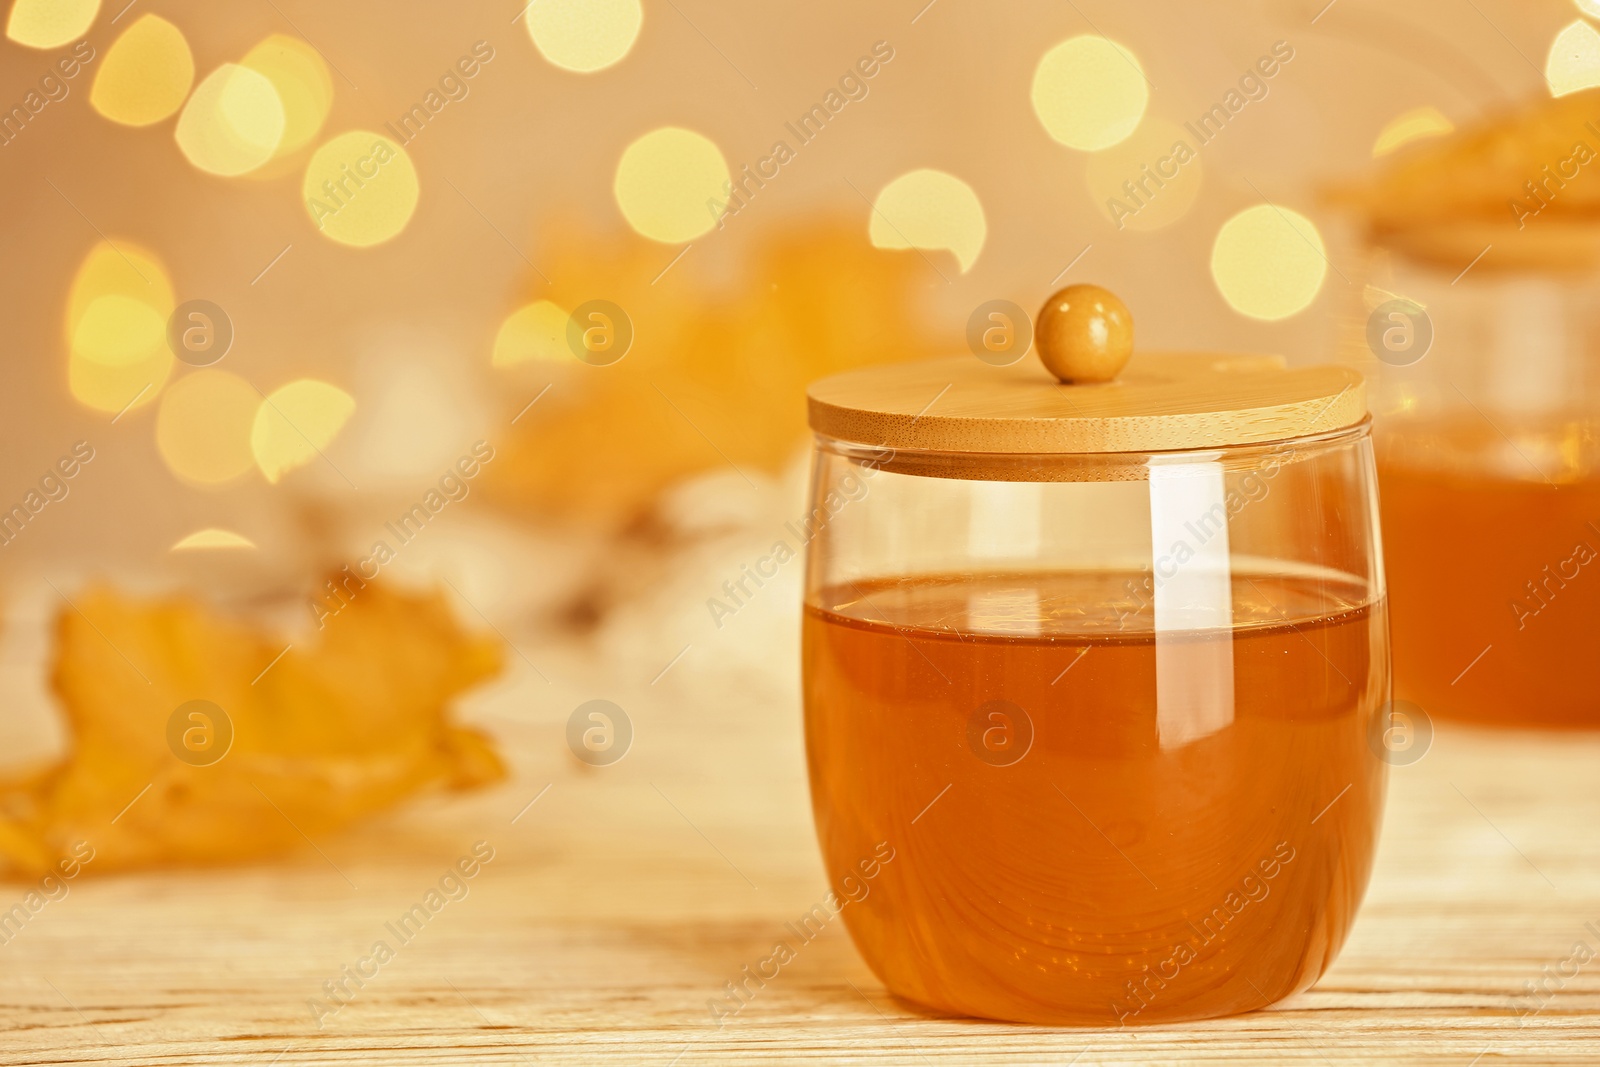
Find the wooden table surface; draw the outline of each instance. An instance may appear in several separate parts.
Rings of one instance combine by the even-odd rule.
[[[637,729],[633,752],[610,768],[580,766],[562,742],[566,714],[594,693],[518,676],[483,698],[473,712],[502,736],[518,767],[507,785],[473,797],[429,800],[279,862],[241,869],[80,878],[0,949],[0,1063],[496,1064],[619,1063],[669,1066],[743,1062],[1026,1063],[1600,1063],[1600,957],[1577,968],[1534,1013],[1525,991],[1549,966],[1555,975],[1580,942],[1600,950],[1600,737],[1490,733],[1442,725],[1422,761],[1394,769],[1377,869],[1349,944],[1317,988],[1272,1009],[1208,1023],[1117,1032],[1057,1030],[929,1016],[885,993],[835,921],[735,1016],[716,1027],[706,1005],[825,892],[810,821],[795,702],[734,678],[713,689],[686,667],[660,686],[619,686]],[[479,840],[490,843],[495,857],[406,944],[385,931]],[[319,1015],[310,1004],[382,937],[399,947],[337,1012]],[[0,892],[20,898],[26,886],[0,882]]]

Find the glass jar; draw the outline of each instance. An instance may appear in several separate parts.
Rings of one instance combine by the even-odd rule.
[[[1389,651],[1373,466],[1362,380],[1346,368],[1287,369],[1272,357],[1138,356],[1116,383],[1060,387],[1035,362],[995,368],[969,358],[861,370],[815,383],[809,398],[816,439],[803,628],[805,730],[814,813],[825,863],[856,946],[890,991],[939,1011],[1042,1024],[1122,1026],[1218,1016],[1259,1008],[1312,985],[1342,946],[1368,878],[1385,789]]]
[[[1600,376],[1594,363],[1600,336],[1600,280],[1592,250],[1598,236],[1587,226],[1563,240],[1563,223],[1542,219],[1539,245],[1513,244],[1514,231],[1480,234],[1490,246],[1468,270],[1461,269],[1482,244],[1441,261],[1403,243],[1370,249],[1366,306],[1348,334],[1348,347],[1373,385],[1374,432],[1392,598],[1397,695],[1433,715],[1491,724],[1566,727],[1600,727],[1600,661],[1591,654],[1593,621],[1600,613],[1600,571],[1600,488]]]

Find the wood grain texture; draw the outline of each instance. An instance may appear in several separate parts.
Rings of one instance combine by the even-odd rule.
[[[1359,423],[1367,414],[1363,378],[1350,368],[1332,365],[1287,369],[1277,357],[1213,353],[1137,354],[1115,382],[1063,386],[1032,356],[1006,367],[994,367],[968,356],[861,369],[823,379],[808,389],[810,427],[825,436],[872,447],[982,454],[1013,454],[1153,452],[1254,444],[1329,432]]]
[[[1443,725],[1422,761],[1391,771],[1391,797],[1374,880],[1348,946],[1317,988],[1266,1011],[1199,1024],[1115,1032],[1053,1030],[931,1016],[888,995],[861,962],[837,920],[720,1028],[706,1006],[825,892],[805,792],[796,708],[703,713],[681,695],[649,707],[640,683],[635,751],[611,768],[580,767],[560,746],[566,699],[533,721],[508,707],[501,732],[526,753],[517,780],[489,796],[418,806],[375,828],[319,842],[285,863],[237,870],[81,878],[0,949],[4,1064],[483,1064],[986,1063],[1413,1063],[1418,1064],[1591,1063],[1600,1058],[1600,958],[1578,968],[1540,1005],[1524,995],[1546,966],[1559,971],[1579,941],[1600,949],[1600,737],[1497,734]],[[492,843],[496,857],[335,1014],[318,1019],[307,1003],[370,947],[478,839]],[[18,898],[28,887],[4,882],[0,891]]]

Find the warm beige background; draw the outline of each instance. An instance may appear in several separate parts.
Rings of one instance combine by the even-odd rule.
[[[1543,86],[1539,71],[1553,32],[1578,14],[1567,0],[1444,0],[1403,3],[1339,0],[1311,25],[1323,3],[936,2],[917,17],[923,0],[740,7],[693,0],[649,3],[635,50],[620,66],[587,77],[556,70],[537,55],[510,3],[211,4],[142,0],[119,23],[149,11],[173,19],[190,37],[200,76],[275,31],[305,35],[335,64],[336,101],[326,131],[379,126],[414,103],[453,60],[482,38],[497,50],[465,101],[451,104],[409,148],[421,174],[422,202],[407,232],[379,249],[346,249],[318,236],[299,203],[297,173],[273,181],[216,179],[190,168],[171,142],[170,121],[144,131],[113,126],[86,107],[89,72],[0,155],[4,389],[0,391],[0,499],[11,501],[77,438],[91,438],[101,458],[0,561],[14,578],[45,556],[101,566],[150,567],[175,539],[201,525],[233,525],[269,543],[290,500],[348,489],[324,470],[273,496],[255,476],[219,493],[177,485],[154,452],[151,406],[110,425],[67,397],[60,316],[68,280],[99,230],[149,245],[165,257],[181,299],[205,295],[231,311],[239,337],[225,367],[268,385],[312,373],[352,391],[361,408],[330,458],[369,473],[362,489],[425,481],[436,456],[384,457],[419,433],[440,438],[439,453],[525,400],[487,370],[488,347],[503,316],[542,285],[522,257],[538,265],[547,227],[563,215],[604,234],[623,225],[608,192],[616,157],[631,138],[660,124],[685,124],[714,138],[732,162],[754,160],[877,39],[890,41],[897,59],[727,230],[707,237],[667,280],[692,302],[701,286],[738,273],[746,244],[780,221],[811,212],[841,212],[867,226],[867,206],[849,183],[871,196],[889,179],[918,165],[948,169],[974,185],[989,217],[989,241],[972,272],[958,277],[948,256],[926,275],[926,312],[959,346],[961,325],[976,303],[1000,295],[1032,307],[1068,261],[1093,245],[1071,276],[1116,288],[1135,309],[1145,344],[1282,350],[1298,360],[1330,356],[1333,320],[1360,274],[1339,222],[1317,206],[1313,190],[1326,175],[1359,169],[1381,124],[1408,107],[1431,102],[1458,120]],[[1098,29],[1138,53],[1154,86],[1149,113],[1180,121],[1204,110],[1276,39],[1291,41],[1297,58],[1205,153],[1200,201],[1179,224],[1156,234],[1117,233],[1097,212],[1084,187],[1085,157],[1051,142],[1031,113],[1027,92],[1038,56],[1057,40]],[[1248,321],[1226,308],[1206,269],[1216,226],[1263,195],[1309,214],[1323,226],[1336,268],[1310,310],[1279,325]],[[15,100],[46,69],[48,55],[0,42],[0,101]],[[103,56],[118,3],[109,0],[89,37]],[[251,281],[287,244],[294,247],[253,287]],[[394,381],[425,383],[395,400]]]

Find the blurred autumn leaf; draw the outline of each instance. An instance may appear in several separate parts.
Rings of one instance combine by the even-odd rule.
[[[462,632],[441,597],[416,597],[371,583],[353,592],[315,640],[284,651],[283,640],[183,598],[155,601],[130,599],[105,586],[89,590],[59,616],[53,683],[66,714],[71,740],[67,757],[41,773],[0,784],[0,869],[37,875],[83,840],[94,849],[92,873],[138,867],[221,863],[281,852],[389,807],[432,784],[463,789],[502,778],[504,770],[487,737],[449,721],[450,699],[500,672],[499,642]],[[176,712],[197,699],[216,706],[205,718],[173,722]],[[203,758],[183,747],[191,740],[228,747]]]
[[[695,284],[693,249],[663,277],[663,246],[631,235],[600,241],[591,234],[568,232],[553,239],[541,269],[554,283],[539,286],[538,297],[568,312],[590,300],[607,299],[627,311],[635,338],[625,358],[611,366],[588,366],[565,350],[500,371],[532,397],[549,384],[549,392],[519,420],[487,481],[489,492],[514,511],[625,519],[674,482],[705,469],[732,464],[745,473],[774,472],[793,457],[806,432],[805,386],[821,376],[866,364],[926,358],[939,344],[912,306],[933,272],[917,253],[875,250],[859,223],[826,222],[768,235],[730,291],[684,293]]]

